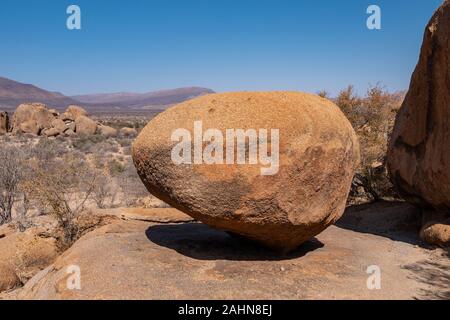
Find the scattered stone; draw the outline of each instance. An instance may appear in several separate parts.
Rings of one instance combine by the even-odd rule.
[[[99,132],[102,136],[109,137],[113,137],[117,136],[118,132],[118,130],[109,126],[101,125],[99,125],[98,128]]]
[[[43,131],[43,135],[47,136],[48,137],[55,137],[59,135],[60,135],[61,132],[56,128],[48,128],[50,129],[46,129]]]
[[[441,212],[434,210],[423,210],[423,218],[422,220],[423,224],[420,233],[420,238],[430,244],[439,246],[444,247],[450,247],[450,218],[447,212]]]
[[[128,137],[133,137],[137,135],[137,130],[133,128],[123,127],[125,128],[121,128],[119,133],[120,133],[121,136]]]
[[[180,104],[157,116],[145,127],[133,145],[133,159],[139,174],[149,191],[168,204],[213,227],[231,232],[281,250],[291,250],[324,230],[341,216],[344,210],[352,179],[359,160],[359,145],[354,130],[339,108],[330,101],[313,95],[296,92],[261,92],[257,93],[229,93],[204,96]],[[279,130],[279,171],[273,175],[262,175],[260,165],[246,164],[175,164],[172,158],[172,149],[180,142],[171,140],[173,132],[181,128],[194,133],[194,122],[202,120],[203,129],[217,129],[224,134],[226,129],[256,129]],[[269,151],[276,142],[268,142]]]
[[[75,120],[76,132],[77,134],[82,135],[93,135],[96,133],[97,129],[97,123],[91,119],[85,116],[80,116]]]
[[[60,119],[54,119],[51,124],[53,128],[57,130],[59,134],[62,134],[67,128],[65,122]]]
[[[64,132],[65,135],[69,137],[72,136],[76,135],[76,134],[73,130],[69,128],[70,129],[68,129],[65,131]]]

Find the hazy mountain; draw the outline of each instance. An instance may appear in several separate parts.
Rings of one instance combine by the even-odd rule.
[[[145,93],[119,93],[97,94],[81,95],[69,97],[57,92],[50,92],[30,84],[26,84],[14,81],[6,78],[0,77],[0,110],[13,110],[22,103],[41,102],[52,108],[63,109],[72,104],[84,106],[89,112],[128,111],[163,110],[169,106],[189,99],[198,96],[215,92],[209,89],[196,87],[182,88]]]
[[[62,108],[72,104],[78,103],[77,101],[60,93],[47,91],[30,84],[25,84],[11,80],[6,78],[0,77],[0,108],[5,109],[15,109],[20,103],[35,102],[39,102],[47,104],[49,107],[58,108]]]
[[[116,93],[96,94],[72,96],[72,98],[86,104],[97,105],[109,105],[116,108],[147,109],[162,107],[181,102],[189,99],[195,97],[215,92],[210,89],[197,87],[189,87],[187,88],[181,88],[145,93],[132,93],[126,92]]]

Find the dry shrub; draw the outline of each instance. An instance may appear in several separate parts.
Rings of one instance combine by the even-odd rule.
[[[127,162],[125,166],[123,171],[117,177],[119,183],[125,196],[124,205],[128,207],[138,205],[141,199],[146,197],[150,194],[140,179],[133,164],[131,162]]]
[[[105,169],[99,176],[95,184],[92,196],[98,208],[102,209],[114,207],[115,202],[117,195],[117,188],[114,181],[112,177],[111,178]]]
[[[404,97],[404,93],[390,93],[379,84],[369,86],[365,97],[359,97],[355,92],[353,86],[350,86],[340,92],[336,100],[336,104],[341,108],[352,124],[358,136],[361,147],[361,164],[355,175],[350,196],[350,202],[374,201],[386,198],[396,198],[398,197],[392,184],[390,181],[386,167],[386,157],[389,138],[392,131],[395,120],[395,116],[402,103]]]
[[[73,157],[69,154],[65,154],[62,158],[56,158],[51,161],[41,161],[36,158],[30,164],[34,173],[25,184],[26,190],[37,206],[46,213],[53,215],[56,219],[60,228],[62,235],[58,240],[63,247],[68,247],[78,238],[79,232],[75,220],[85,209],[85,206],[88,200],[94,192],[99,178],[98,172],[92,169],[87,162]]]

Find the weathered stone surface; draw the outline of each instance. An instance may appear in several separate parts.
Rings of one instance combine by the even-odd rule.
[[[450,247],[450,219],[448,219],[443,223],[439,222],[426,224],[423,227],[420,234],[421,238],[428,243],[444,247]]]
[[[48,128],[50,129],[46,129],[43,131],[43,135],[45,135],[47,137],[55,137],[59,135],[60,135],[60,131],[58,129],[54,128]]]
[[[180,211],[172,208],[129,208],[118,208],[116,209],[98,209],[94,211],[95,214],[100,215],[107,216],[105,215],[118,217],[124,220],[144,221],[158,223],[174,223],[193,222],[194,219]]]
[[[51,265],[31,279],[24,288],[3,296],[7,299],[264,299],[449,299],[449,293],[445,282],[448,277],[449,260],[440,249],[432,251],[421,248],[415,240],[417,233],[411,232],[409,241],[398,241],[404,235],[393,232],[384,237],[371,234],[370,228],[359,233],[353,224],[343,228],[332,226],[318,236],[315,240],[306,242],[302,247],[288,255],[280,255],[260,248],[198,223],[164,224],[134,221],[118,221],[87,234],[77,242]],[[402,215],[402,204],[395,204],[395,210],[388,204],[367,205],[365,209],[353,210],[351,220],[370,227],[370,223],[365,218],[375,219],[378,213],[384,216]],[[366,268],[374,264],[380,265],[382,269],[382,290],[368,290]],[[67,289],[68,269],[71,265],[79,266],[82,272],[81,290]],[[173,216],[173,209],[159,209],[151,211],[151,217]],[[383,233],[378,226],[376,234]],[[386,225],[386,229],[397,229]]]
[[[20,280],[16,274],[13,268],[9,265],[4,263],[5,262],[0,262],[0,292],[6,291],[14,289],[18,287],[22,284]]]
[[[69,128],[70,129],[68,129],[64,132],[65,136],[69,136],[68,137],[76,135],[76,134],[73,130]]]
[[[14,131],[14,133],[18,133],[18,132],[22,133],[29,134],[32,136],[34,135],[38,135],[40,132],[39,126],[38,126],[36,121],[34,120],[28,120],[30,121],[25,121],[19,124]]]
[[[65,115],[69,117],[69,119],[75,121],[78,117],[85,116],[87,117],[88,115],[87,111],[83,108],[79,106],[72,105],[68,107],[65,113]]]
[[[118,130],[109,126],[103,125],[99,125],[98,128],[99,132],[102,136],[109,137],[113,137],[117,136],[118,132]]]
[[[30,104],[23,104],[18,107],[15,112],[12,118],[12,123],[13,133],[16,133],[20,131],[23,133],[39,134],[41,130],[46,129],[51,127],[51,124],[54,119],[53,115],[47,108],[44,104],[36,103]]]
[[[213,227],[235,233],[275,248],[290,250],[324,230],[341,216],[344,210],[352,178],[359,159],[359,147],[355,133],[349,122],[336,105],[329,101],[312,95],[296,92],[273,92],[247,93],[243,92],[203,96],[178,105],[159,115],[150,122],[137,138],[133,146],[133,159],[140,176],[150,192],[172,206]],[[226,129],[268,129],[269,138],[271,129],[279,129],[279,171],[274,175],[261,175],[261,165],[245,164],[214,164],[176,165],[171,158],[172,148],[178,143],[171,140],[173,131],[182,127],[193,133],[194,121],[202,120],[204,130],[212,128],[220,130],[225,136]],[[274,144],[269,140],[268,151]]]
[[[59,117],[59,113],[56,109],[52,108],[53,109],[49,109],[49,113],[50,111],[52,113],[54,117]]]
[[[125,128],[121,128],[119,132],[121,136],[128,137],[133,137],[137,135],[137,133],[136,129],[132,128],[124,127]]]
[[[58,134],[62,134],[67,128],[66,124],[61,119],[57,119],[57,118],[53,120],[51,124],[53,126],[51,127],[55,129],[60,133]]]
[[[32,228],[23,233],[18,232],[9,234],[5,237],[0,239],[0,291],[11,289],[21,283],[21,280],[27,280],[46,267],[54,261],[58,255],[58,251],[55,239],[42,235],[39,228]],[[1,271],[3,270],[5,274]]]
[[[450,212],[450,67],[450,1],[446,0],[436,12],[426,28],[420,59],[412,78],[408,94],[397,117],[388,154],[388,167],[393,181],[400,193],[408,200],[422,207],[428,208],[432,207],[436,210]]]
[[[75,132],[76,128],[75,122],[68,122],[70,123],[66,123],[67,127],[74,132]]]
[[[97,123],[91,119],[85,116],[80,116],[75,120],[76,132],[77,134],[82,135],[93,135],[96,133],[97,129]]]
[[[0,135],[6,134],[8,132],[9,128],[9,116],[7,112],[0,112]]]
[[[58,118],[65,122],[68,121],[74,121],[74,117],[70,114],[66,112],[63,112],[65,113],[61,113],[58,117],[60,117]]]
[[[423,212],[422,222],[423,224],[420,233],[420,237],[425,241],[430,244],[445,247],[450,247],[450,216],[448,216],[448,212],[441,212],[433,210],[428,210]]]

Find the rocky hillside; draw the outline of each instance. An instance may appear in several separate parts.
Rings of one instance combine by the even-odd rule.
[[[55,108],[61,108],[72,104],[76,104],[76,101],[71,98],[67,97],[60,93],[47,91],[30,84],[26,84],[14,81],[6,78],[0,77],[0,109],[10,110],[15,108],[22,103],[37,102],[43,103]]]

